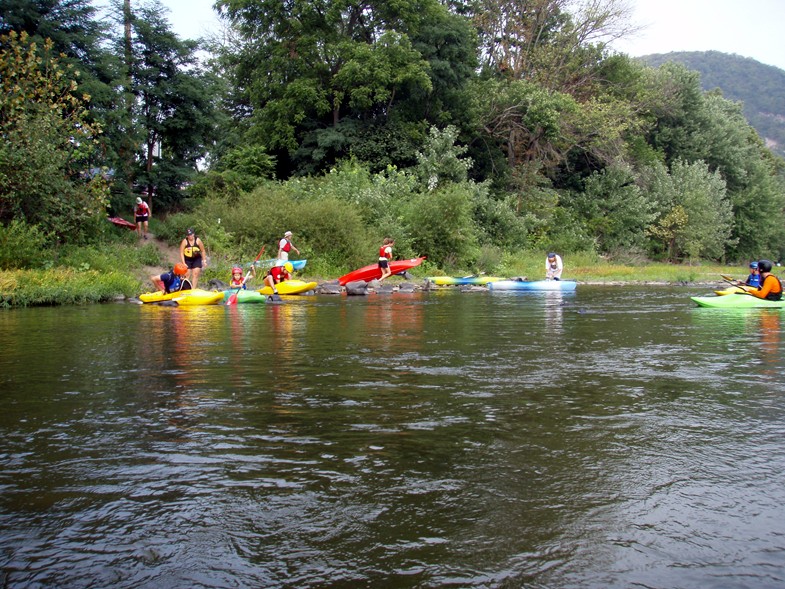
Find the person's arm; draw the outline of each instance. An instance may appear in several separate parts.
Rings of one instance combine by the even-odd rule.
[[[752,290],[746,291],[750,294],[759,298],[764,299],[770,294],[776,279],[768,280],[769,276],[768,275],[761,285],[758,290]]]
[[[150,280],[156,288],[157,290],[161,291],[165,291],[165,286],[159,275],[152,275],[151,277],[150,275]]]
[[[185,260],[184,251],[186,243],[186,239],[181,240],[180,249],[179,251],[180,255],[180,259],[181,263],[185,264]]]
[[[205,268],[208,264],[209,258],[209,253],[206,247],[201,239],[197,237],[198,246],[203,253],[202,260],[203,265]]]

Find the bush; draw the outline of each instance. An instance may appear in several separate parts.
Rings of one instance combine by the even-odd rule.
[[[30,225],[22,221],[15,220],[6,226],[0,226],[0,268],[5,269],[39,267],[43,265],[49,252],[47,247],[51,242],[53,238],[46,234],[36,225]]]
[[[79,271],[68,268],[58,268],[49,270],[17,270],[0,273],[0,307],[71,304],[79,304],[112,300],[119,296],[129,297],[138,293],[140,286],[139,281],[125,273],[115,272]]]

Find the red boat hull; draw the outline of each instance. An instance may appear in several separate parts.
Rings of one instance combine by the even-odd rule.
[[[376,263],[353,271],[343,276],[338,279],[340,285],[345,285],[350,282],[361,280],[368,282],[381,277],[381,271]],[[426,258],[425,256],[406,260],[396,260],[390,262],[390,268],[393,275],[400,273],[421,264]]]
[[[112,223],[118,226],[123,227],[130,229],[136,229],[136,225],[120,217],[109,217],[108,220]]]

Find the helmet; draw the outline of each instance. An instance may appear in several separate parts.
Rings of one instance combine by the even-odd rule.
[[[757,261],[754,261],[750,263],[749,266],[751,269],[758,269],[759,265]]]
[[[238,273],[242,274],[242,268],[238,266],[234,266],[232,269],[232,274]]]
[[[765,260],[759,260],[758,263],[758,267],[761,273],[767,272],[771,272],[772,268],[773,268],[773,264],[771,261],[767,260],[763,259]]]
[[[291,262],[286,262],[284,265],[284,269],[288,272],[290,273],[294,270],[293,266]]]
[[[188,270],[187,266],[182,263],[178,263],[174,266],[173,270],[176,275],[183,276],[187,274]]]

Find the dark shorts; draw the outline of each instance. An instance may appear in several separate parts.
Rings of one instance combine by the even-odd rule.
[[[193,258],[184,257],[185,263],[188,269],[198,268],[202,269],[202,257],[201,256]]]
[[[379,260],[378,265],[379,268],[381,269],[385,269],[389,268],[389,261],[387,260]]]
[[[135,218],[137,223],[141,222],[145,222],[148,221],[149,216],[147,215],[136,215],[136,217]]]

